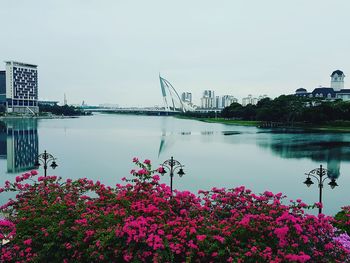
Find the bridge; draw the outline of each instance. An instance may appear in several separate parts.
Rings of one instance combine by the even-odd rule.
[[[140,115],[161,116],[170,116],[175,115],[181,113],[181,111],[175,111],[162,109],[156,108],[86,108],[83,110],[90,112],[112,113],[119,114],[127,114]]]
[[[197,111],[202,112],[217,111],[214,109],[210,109],[196,110],[195,106],[189,103],[182,100],[173,85],[167,80],[159,75],[161,91],[163,99],[164,107],[152,107],[138,108],[134,107],[128,108],[113,108],[91,107],[82,107],[83,110],[90,112],[116,113],[121,114],[133,114],[159,116],[169,116],[190,111]]]

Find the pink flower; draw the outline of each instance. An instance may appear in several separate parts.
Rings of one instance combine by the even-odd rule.
[[[206,237],[206,235],[197,235],[197,240],[199,241],[203,241]]]
[[[146,175],[150,172],[146,169],[145,168],[141,169],[138,171],[136,172],[140,175]]]
[[[71,244],[67,242],[66,244],[65,242],[65,248],[68,250],[72,248],[72,245]]]
[[[317,208],[323,208],[323,207],[322,203],[318,202],[316,202],[315,205]]]
[[[160,173],[163,173],[165,171],[163,167],[159,167],[156,171]]]
[[[148,159],[145,159],[144,162],[144,164],[150,165],[151,163],[152,162]]]
[[[30,170],[31,175],[33,176],[38,175],[38,172],[36,170],[32,170],[31,172]]]
[[[221,243],[224,243],[224,239],[225,240],[222,236],[216,235],[214,235],[213,238],[217,240]]]
[[[272,192],[266,191],[265,190],[264,195],[268,197],[273,197],[274,196]]]
[[[160,179],[159,175],[155,175],[151,178],[154,180],[157,181],[161,180]]]
[[[129,254],[125,254],[123,257],[123,259],[127,262],[131,261],[132,257],[133,256]]]
[[[135,163],[137,163],[139,161],[138,158],[134,157],[132,161]]]
[[[32,243],[32,239],[28,239],[23,241],[24,245],[26,245],[30,246]]]

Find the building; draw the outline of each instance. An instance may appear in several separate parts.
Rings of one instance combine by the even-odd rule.
[[[209,109],[210,108],[216,108],[216,105],[215,94],[213,90],[205,90],[201,99],[201,108]]]
[[[344,80],[345,76],[343,72],[340,70],[337,70],[333,71],[330,77],[331,77],[331,83],[330,87],[325,87],[319,86],[321,87],[315,88],[312,92],[308,92],[305,88],[300,88],[295,91],[295,95],[300,97],[321,98],[331,100],[340,99],[346,101],[350,100],[350,89],[344,89]]]
[[[38,101],[38,105],[41,106],[58,106],[59,101],[55,101],[41,100],[42,101]]]
[[[254,97],[250,94],[248,96],[242,99],[242,106],[246,106],[250,104],[252,105],[256,105],[258,101],[258,99]]]
[[[188,102],[186,103],[192,104],[192,93],[188,92],[183,92],[181,95],[181,100],[184,102]]]
[[[0,71],[0,105],[6,105],[6,71]]]
[[[229,106],[233,103],[238,101],[234,96],[228,95],[225,95],[221,96],[216,96],[216,108],[221,109],[222,109]]]
[[[332,72],[331,77],[331,88],[335,91],[337,92],[342,90],[343,88],[344,90],[344,80],[345,76],[343,72],[340,70],[336,70]]]
[[[33,114],[39,112],[38,103],[38,78],[37,65],[29,64],[20,62],[10,61],[6,61],[6,106],[7,112],[28,113],[28,112]]]
[[[261,100],[265,98],[269,98],[268,97],[267,95],[261,95],[257,98],[252,96],[253,95],[248,95],[247,97],[242,99],[242,106],[246,106],[250,104],[253,105],[257,105],[257,103]]]

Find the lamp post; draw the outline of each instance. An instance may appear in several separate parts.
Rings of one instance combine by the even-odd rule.
[[[304,174],[308,176],[307,177],[304,183],[305,184],[309,187],[313,184],[314,184],[310,177],[310,176],[316,178],[317,182],[318,182],[319,192],[319,202],[321,205],[320,207],[319,205],[319,214],[323,213],[322,212],[322,191],[324,181],[328,178],[330,181],[328,184],[333,190],[334,188],[339,185],[336,183],[336,179],[331,177],[330,176],[331,172],[326,169],[323,168],[321,164],[320,167],[312,170],[308,173],[306,173]]]
[[[47,174],[47,170],[49,163],[51,163],[50,167],[53,169],[54,169],[58,166],[55,160],[57,159],[52,155],[46,152],[46,150],[42,153],[38,155],[36,163],[33,165],[37,168],[39,168],[40,165],[43,164],[44,170],[44,175],[46,178]]]
[[[184,167],[179,161],[175,160],[174,159],[172,156],[171,158],[167,160],[162,164],[160,165],[164,168],[163,169],[161,173],[163,176],[166,172],[165,169],[167,169],[170,173],[170,182],[171,194],[173,191],[173,181],[174,173],[177,169],[178,170],[177,174],[181,177],[185,174],[183,170],[183,166]]]

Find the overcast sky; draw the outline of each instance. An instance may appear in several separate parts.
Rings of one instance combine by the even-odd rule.
[[[39,98],[62,101],[65,92],[69,103],[80,103],[84,100],[87,104],[113,103],[122,106],[147,106],[162,105],[162,100],[158,74],[170,81],[178,92],[188,91],[193,93],[194,102],[198,103],[204,89],[213,89],[217,95],[233,95],[240,99],[248,94],[257,95],[266,94],[271,97],[292,93],[298,88],[303,87],[310,90],[320,85],[329,86],[331,71],[341,69],[349,77],[345,79],[345,87],[350,88],[350,0],[230,0],[226,1],[156,0],[139,1],[127,0],[60,0],[54,1],[42,0],[0,0],[0,57],[2,61],[13,60],[37,64],[39,68]]]

